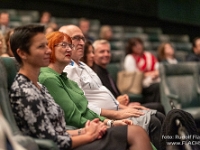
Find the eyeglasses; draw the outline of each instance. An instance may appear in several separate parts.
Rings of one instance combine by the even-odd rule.
[[[55,45],[56,46],[61,46],[63,48],[69,47],[70,48],[73,50],[75,46],[73,44],[65,43],[67,42],[63,42]]]
[[[86,42],[86,38],[83,36],[77,36],[79,35],[72,37],[71,36],[72,40],[74,40],[78,41],[83,40],[83,42]]]

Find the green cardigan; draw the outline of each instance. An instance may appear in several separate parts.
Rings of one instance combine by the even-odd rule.
[[[54,99],[57,104],[64,110],[65,116],[66,124],[72,126],[79,128],[84,127],[85,123],[89,120],[94,120],[92,119],[99,118],[102,122],[105,118],[98,115],[91,110],[87,107],[88,103],[83,91],[78,87],[77,83],[67,78],[66,73],[59,74],[55,71],[50,68],[46,67],[41,69],[39,77],[39,82],[45,86]]]

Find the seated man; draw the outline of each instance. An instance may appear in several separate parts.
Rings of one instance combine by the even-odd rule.
[[[82,32],[81,31],[78,27],[73,25],[68,25],[70,26],[65,26],[61,27],[59,31],[66,33],[72,38],[72,43],[74,44],[75,48],[72,52],[72,59],[73,59],[69,65],[65,67],[64,72],[67,72],[67,77],[68,77],[78,83],[78,84],[84,91],[86,96],[89,103],[88,107],[99,115],[114,119],[122,119],[121,117],[126,118],[133,117],[131,118],[130,118],[134,123],[139,125],[146,129],[148,131],[149,129],[149,133],[152,143],[157,147],[159,147],[159,136],[161,127],[161,123],[163,119],[163,115],[155,112],[157,111],[153,110],[146,110],[140,111],[138,106],[138,109],[128,108],[119,104],[118,102],[109,90],[104,86],[102,84],[100,80],[94,71],[84,63],[80,62],[80,60],[83,56],[83,49],[85,42],[85,37],[84,37]],[[119,113],[117,113],[119,109],[126,111],[126,115]],[[134,110],[136,111],[135,115],[131,114],[130,111],[132,111]],[[140,107],[144,110],[146,108]],[[114,114],[113,110],[116,110]],[[145,118],[146,120],[148,122],[145,122]],[[156,114],[154,115],[151,114]]]
[[[198,62],[200,61],[200,37],[196,37],[193,41],[192,46],[192,53],[187,56],[186,59],[187,61],[191,61]]]
[[[101,81],[104,86],[107,87],[110,91],[120,103],[120,104],[127,105],[128,105],[127,101],[129,102],[129,98],[128,95],[121,95],[121,94],[112,78],[109,74],[108,70],[106,68],[110,61],[111,57],[110,49],[110,45],[108,41],[104,40],[97,40],[93,43],[94,51],[94,60],[95,64],[93,65],[93,69],[97,74]],[[144,106],[151,109],[155,109],[164,114],[165,114],[164,108],[163,107],[160,103],[156,102],[149,102],[151,103],[146,103],[142,105]],[[129,103],[131,105],[128,106],[134,107],[135,103]],[[140,103],[137,103],[137,105],[140,105]]]

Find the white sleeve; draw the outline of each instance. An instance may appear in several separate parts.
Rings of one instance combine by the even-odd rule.
[[[66,72],[67,73],[67,77],[77,83],[80,88],[82,88],[80,78],[80,76],[77,70],[78,68],[74,66],[68,65],[64,68],[63,72]]]
[[[124,60],[124,67],[125,71],[127,71],[132,72],[137,71],[136,63],[133,57],[134,56],[131,56],[130,54],[126,56]]]
[[[100,116],[101,114],[101,108],[97,107],[97,106],[90,103],[88,103],[88,108]]]
[[[159,62],[156,62],[155,67],[154,65],[154,70],[159,70]]]

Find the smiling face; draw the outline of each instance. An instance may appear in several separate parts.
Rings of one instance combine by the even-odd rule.
[[[104,68],[105,68],[107,64],[109,64],[111,57],[110,49],[110,45],[105,43],[106,44],[98,44],[95,49],[94,56],[94,60],[96,64]]]
[[[23,64],[28,63],[33,66],[36,67],[45,67],[49,65],[50,59],[51,51],[48,47],[47,42],[47,40],[44,34],[42,33],[37,33],[31,40],[31,45],[29,49],[29,55],[28,53],[24,53],[23,57],[22,55]]]

